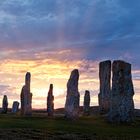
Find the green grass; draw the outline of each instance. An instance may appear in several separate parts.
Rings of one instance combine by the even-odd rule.
[[[11,130],[10,132],[11,135],[12,131],[16,130],[15,131],[24,129],[25,131],[26,132],[27,132],[26,129],[30,131],[31,130],[35,131],[38,130],[43,132],[47,131],[45,132],[51,133],[51,135],[60,134],[58,135],[69,134],[84,135],[100,137],[131,137],[132,140],[133,140],[132,137],[136,138],[140,138],[140,118],[137,118],[135,122],[131,124],[110,124],[107,122],[106,122],[104,118],[100,116],[80,117],[78,120],[74,121],[67,120],[62,117],[49,118],[45,116],[41,116],[41,117],[34,115],[31,117],[24,117],[12,115],[7,115],[1,114],[0,117],[0,132],[3,131]]]

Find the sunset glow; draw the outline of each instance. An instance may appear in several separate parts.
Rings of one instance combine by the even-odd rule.
[[[21,89],[24,84],[24,79],[26,71],[30,71],[32,75],[31,82],[31,91],[33,94],[33,108],[46,108],[46,99],[49,88],[49,84],[52,83],[54,84],[55,107],[55,108],[64,107],[65,102],[66,90],[67,90],[66,85],[70,75],[71,70],[75,69],[73,68],[78,68],[80,72],[79,89],[79,90],[81,94],[81,104],[82,106],[84,92],[86,89],[91,91],[91,105],[98,105],[99,82],[98,73],[98,62],[84,60],[66,61],[52,60],[47,59],[40,61],[40,60],[35,61],[8,60],[1,62],[0,68],[1,70],[1,84],[4,86],[1,86],[1,100],[4,94],[8,94],[9,105],[11,108],[13,100],[17,100],[20,101],[20,95]],[[139,87],[140,81],[136,79],[134,82],[135,88],[138,93],[134,98],[136,106],[137,107],[140,105],[139,102],[140,97],[138,96],[140,95],[138,85]],[[133,71],[134,75],[139,73],[139,71]]]
[[[31,72],[31,92],[33,93],[32,108],[46,108],[46,100],[49,87],[51,83],[54,85],[54,95],[55,99],[54,102],[55,108],[64,107],[67,88],[66,87],[70,74],[73,69],[79,69],[80,75],[79,84],[80,100],[80,104],[83,105],[83,97],[85,90],[89,90],[91,94],[91,105],[93,106],[98,105],[99,81],[99,71],[98,67],[100,61],[108,59],[112,60],[117,59],[125,60],[132,64],[133,84],[134,82],[135,94],[134,99],[136,108],[140,108],[140,65],[139,61],[140,59],[139,50],[140,43],[139,38],[140,26],[139,14],[137,5],[131,5],[125,0],[121,1],[119,0],[113,1],[111,0],[101,3],[101,0],[71,1],[64,0],[60,1],[42,0],[1,0],[0,3],[0,101],[2,102],[3,95],[8,95],[9,107],[12,107],[12,103],[16,100],[20,101],[20,95],[23,84],[24,86],[25,75],[27,71]]]
[[[97,91],[98,89],[98,80],[96,74],[99,72],[96,72],[91,75],[89,75],[90,71],[98,69],[96,68],[97,63],[84,60],[70,61],[72,62],[66,61],[53,60],[45,59],[47,60],[37,61],[26,61],[12,60],[8,60],[1,62],[1,64],[0,68],[2,72],[0,73],[2,78],[1,83],[3,84],[3,88],[6,88],[7,90],[6,92],[2,92],[2,94],[0,95],[9,94],[8,98],[9,96],[10,106],[12,105],[12,101],[17,100],[19,100],[21,89],[24,84],[24,79],[26,71],[30,71],[32,75],[31,82],[31,90],[33,94],[33,108],[46,108],[46,99],[49,88],[49,84],[52,83],[54,84],[55,107],[55,108],[62,107],[63,107],[65,103],[66,90],[66,85],[70,75],[71,70],[75,69],[73,68],[78,68],[81,72],[80,71],[80,76],[79,89],[82,93],[83,94],[85,89],[87,89],[91,90],[91,93],[94,97],[95,92],[92,91],[93,90]],[[90,67],[87,70],[83,68],[87,66],[87,62]],[[97,101],[96,99],[91,103],[96,102],[97,105]],[[83,96],[82,94],[81,102],[82,104],[83,98],[82,100]]]

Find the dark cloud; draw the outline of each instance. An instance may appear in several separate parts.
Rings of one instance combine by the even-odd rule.
[[[106,59],[123,59],[132,63],[133,63],[135,70],[140,68],[138,61],[140,58],[139,52],[140,24],[140,4],[139,0],[132,1],[130,0],[93,0],[70,0],[60,0],[62,1],[54,0],[23,0],[1,0],[0,3],[0,49],[13,50],[15,52],[9,52],[7,56],[3,50],[0,59],[6,59],[7,57],[15,59],[29,59],[36,60],[38,55],[42,59],[49,58],[66,59],[66,60],[77,59],[101,60]],[[59,50],[71,50],[71,53],[59,54]]]

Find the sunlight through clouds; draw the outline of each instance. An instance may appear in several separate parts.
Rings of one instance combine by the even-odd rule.
[[[21,89],[24,84],[24,78],[27,71],[31,72],[32,77],[31,82],[31,87],[33,94],[33,108],[46,108],[46,97],[48,92],[49,84],[54,84],[55,108],[62,107],[64,106],[66,93],[66,85],[70,75],[71,70],[78,68],[80,73],[79,88],[81,96],[81,106],[83,101],[83,95],[85,90],[90,90],[92,98],[91,105],[97,105],[98,100],[97,97],[99,90],[99,73],[98,66],[99,62],[107,59],[112,60],[121,59],[132,64],[132,69],[135,92],[134,98],[136,107],[140,108],[140,90],[139,86],[140,72],[140,62],[139,64],[140,57],[139,53],[140,39],[140,11],[139,13],[140,5],[140,1],[122,0],[77,0],[0,0],[0,78],[0,100],[6,93],[8,96],[10,108],[13,100],[19,100]]]
[[[46,59],[47,60],[37,61],[30,61],[12,60],[8,60],[1,62],[0,68],[2,72],[0,74],[2,78],[0,81],[1,84],[5,84],[15,88],[14,92],[16,92],[16,95],[12,95],[16,98],[15,99],[19,100],[21,89],[24,84],[24,78],[26,71],[30,71],[32,76],[31,81],[31,90],[33,94],[33,108],[45,108],[46,106],[46,99],[48,91],[49,85],[50,83],[54,84],[54,95],[57,99],[56,98],[55,104],[55,108],[62,107],[63,107],[65,103],[65,101],[57,98],[57,97],[64,96],[62,97],[63,99],[66,95],[66,85],[70,75],[71,70],[78,68],[80,72],[79,91],[86,90],[86,89],[91,90],[97,90],[98,88],[98,80],[96,74],[97,73],[96,68],[97,62],[95,62],[84,60],[63,61],[58,60]],[[94,72],[91,76],[91,73],[94,67],[95,74]],[[5,92],[9,95],[13,94],[12,90],[11,93]],[[61,106],[57,103],[61,102]],[[6,77],[8,76],[9,78]]]

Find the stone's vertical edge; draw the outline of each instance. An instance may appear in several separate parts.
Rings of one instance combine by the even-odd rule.
[[[113,74],[112,81],[112,85],[111,100],[110,111],[108,115],[108,118],[110,122],[132,122],[134,119],[134,103],[133,99],[134,91],[132,80],[131,69],[131,64],[127,63],[123,61],[118,60],[113,62],[112,70]]]
[[[100,61],[99,67],[99,71],[100,87],[100,92],[98,96],[98,100],[99,104],[100,113],[108,113],[110,105],[110,97],[111,87],[110,83],[111,85],[110,79],[111,81],[111,61],[109,60],[101,62]]]
[[[25,78],[25,82],[26,88],[25,92],[26,90],[25,97],[26,100],[24,100],[26,105],[26,110],[25,115],[31,115],[32,113],[32,93],[30,91],[31,75],[30,72],[27,72]]]
[[[4,95],[2,105],[2,113],[6,114],[8,110],[8,100],[7,95]]]
[[[21,107],[20,111],[21,115],[24,115],[24,107],[25,109],[24,102],[24,87],[23,85],[20,96]]]
[[[25,76],[25,84],[27,88],[29,91],[30,93],[30,86],[31,80],[31,76],[30,72],[27,72]]]
[[[65,107],[65,117],[71,119],[75,119],[79,117],[79,103],[80,95],[78,89],[79,73],[78,69],[74,69],[71,73],[70,77],[67,84],[67,93]]]
[[[30,91],[31,75],[30,72],[27,72],[25,78],[25,84],[27,89],[26,89],[28,94],[26,95],[27,97],[27,112],[26,110],[27,116],[28,114],[31,115],[32,109],[32,93]]]
[[[84,115],[88,115],[86,116],[90,115],[90,93],[87,89],[85,92],[84,99],[84,103],[83,107]]]
[[[53,84],[50,84],[50,86],[47,98],[47,110],[48,116],[53,116],[54,112],[54,102],[53,89]]]
[[[18,101],[14,101],[12,107],[12,113],[17,113],[19,109],[19,102]]]
[[[25,78],[25,84],[22,89],[20,97],[21,101],[21,115],[31,115],[32,113],[32,93],[30,91],[30,86],[31,78],[31,74],[28,72],[27,71]]]

